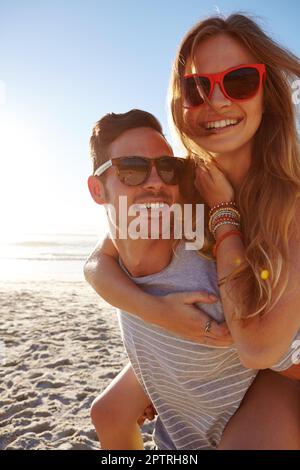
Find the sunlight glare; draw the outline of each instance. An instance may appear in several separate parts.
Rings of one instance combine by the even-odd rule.
[[[43,206],[39,191],[41,187],[41,172],[45,155],[45,149],[42,150],[41,140],[36,126],[32,125],[28,122],[21,122],[17,117],[9,115],[8,112],[2,111],[0,114],[0,150],[1,160],[0,183],[1,213],[1,222],[0,240],[10,238],[14,235],[21,232],[26,231],[30,223],[31,230],[36,226],[35,222],[38,218]]]

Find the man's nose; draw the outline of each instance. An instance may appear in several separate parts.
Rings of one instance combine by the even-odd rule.
[[[157,172],[155,165],[153,165],[151,169],[151,172],[149,176],[143,185],[144,187],[148,189],[150,188],[157,189],[161,188],[164,184]]]
[[[231,100],[226,97],[223,93],[219,83],[215,83],[214,88],[213,88],[210,100],[213,105],[216,106],[222,107],[223,106],[228,106],[231,104]]]

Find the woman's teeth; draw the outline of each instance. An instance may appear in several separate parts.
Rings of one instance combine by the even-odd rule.
[[[223,120],[211,122],[205,123],[207,124],[205,126],[206,130],[212,129],[216,129],[223,128],[229,126],[236,125],[238,122],[238,120],[234,119],[225,119],[227,120]]]

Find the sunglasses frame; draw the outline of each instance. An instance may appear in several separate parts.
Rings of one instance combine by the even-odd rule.
[[[94,176],[99,176],[105,172],[108,169],[113,166],[116,166],[117,174],[121,182],[127,186],[138,186],[145,183],[149,177],[151,173],[153,165],[155,167],[158,175],[163,182],[168,185],[175,185],[179,183],[168,183],[164,181],[160,174],[160,171],[157,166],[157,161],[168,158],[169,159],[176,160],[176,162],[183,162],[183,168],[185,164],[186,166],[187,159],[182,157],[168,156],[161,156],[156,158],[152,158],[139,156],[126,156],[122,157],[113,158],[104,163],[97,168],[94,173]],[[134,158],[138,158],[142,160],[147,162],[147,167],[144,180],[140,183],[132,185],[125,183],[120,178],[120,174],[118,166],[121,161],[129,159],[133,159]]]
[[[263,81],[266,77],[266,69],[265,64],[259,63],[254,64],[245,64],[238,66],[232,67],[220,73],[208,74],[192,73],[194,74],[186,74],[183,76],[183,80],[194,77],[200,77],[207,78],[210,83],[210,89],[209,94],[207,97],[208,101],[211,97],[216,83],[219,84],[223,94],[225,97],[234,102],[241,102],[246,101],[252,98],[258,94],[261,89]],[[256,91],[250,96],[246,98],[239,99],[233,98],[229,96],[225,89],[224,84],[224,77],[231,72],[244,68],[253,68],[257,70],[259,74],[259,84]],[[199,104],[190,106],[184,105],[183,107],[188,109],[195,108],[204,104],[205,100],[202,101],[204,102]],[[195,81],[200,97],[202,92],[199,89],[199,84]]]

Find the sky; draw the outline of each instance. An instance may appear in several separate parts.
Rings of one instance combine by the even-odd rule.
[[[219,11],[225,15],[240,10],[257,16],[260,23],[271,36],[300,57],[300,2],[296,0],[185,0],[65,0],[0,0],[0,217],[1,223],[0,238],[21,232],[37,233],[54,232],[97,232],[102,229],[104,218],[103,208],[95,204],[89,194],[86,181],[91,171],[88,143],[92,128],[96,121],[109,112],[125,112],[133,108],[144,109],[156,115],[163,125],[166,134],[172,142],[168,128],[166,96],[172,63],[181,39],[194,23]]]

